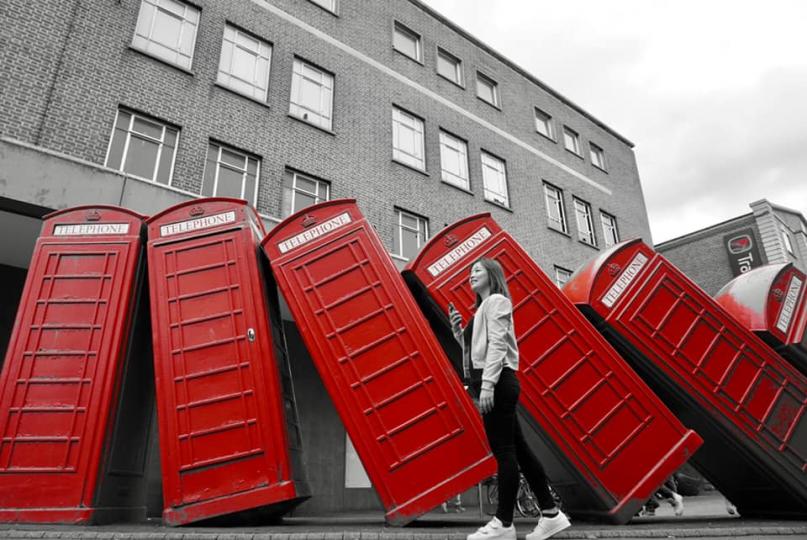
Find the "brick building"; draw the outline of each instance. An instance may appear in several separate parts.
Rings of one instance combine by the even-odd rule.
[[[1,293],[5,309],[0,309],[0,347],[5,347],[41,216],[53,209],[92,203],[120,204],[149,215],[185,199],[207,195],[241,196],[257,207],[268,227],[302,206],[328,198],[355,197],[399,264],[406,262],[435,230],[472,213],[489,212],[521,242],[546,272],[560,282],[593,254],[620,239],[639,237],[650,243],[649,225],[632,143],[563,96],[417,0],[117,0],[65,0],[60,2],[9,0],[0,11],[0,224],[18,233],[0,238],[0,279],[11,285]],[[291,324],[287,324],[306,444],[307,466],[315,496],[299,512],[377,507],[374,494],[366,486],[339,421]]]
[[[654,247],[678,267],[709,294],[713,295],[732,279],[741,273],[762,265],[792,262],[803,271],[807,268],[807,220],[801,212],[774,204],[764,199],[749,204],[751,212],[659,244]]]

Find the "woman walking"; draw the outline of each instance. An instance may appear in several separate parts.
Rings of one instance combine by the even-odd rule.
[[[542,515],[533,532],[526,535],[526,540],[544,540],[571,526],[568,518],[557,506],[551,494],[544,469],[527,445],[516,416],[520,387],[516,376],[519,358],[512,317],[512,304],[501,265],[493,259],[481,258],[472,265],[469,280],[471,288],[476,296],[476,312],[467,326],[463,329],[461,315],[450,304],[449,315],[454,336],[463,345],[464,367],[470,367],[471,389],[478,399],[488,440],[498,464],[498,507],[493,519],[468,536],[468,540],[516,539],[513,515],[519,482],[519,467],[536,496]]]

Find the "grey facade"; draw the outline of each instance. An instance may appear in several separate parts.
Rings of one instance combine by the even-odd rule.
[[[791,262],[802,270],[807,269],[807,220],[801,212],[780,206],[764,199],[749,204],[751,212],[712,226],[656,245],[656,249],[712,296],[735,276],[730,263],[728,251],[723,239],[749,229],[761,259],[754,267],[759,265]]]
[[[296,172],[329,185],[329,198],[354,197],[392,252],[399,225],[396,208],[426,220],[431,233],[471,213],[489,212],[521,243],[551,277],[557,267],[572,271],[607,245],[601,213],[614,219],[619,240],[640,237],[651,243],[648,220],[632,143],[572,102],[416,0],[341,0],[333,12],[309,0],[246,0],[177,2],[198,14],[188,65],[180,67],[137,46],[134,38],[144,0],[66,0],[62,2],[8,0],[0,11],[0,222],[20,233],[0,241],[0,267],[18,289],[36,236],[38,218],[53,209],[92,203],[119,204],[149,215],[186,199],[201,196],[211,144],[226,146],[259,162],[255,204],[269,228],[287,215],[290,205],[289,175]],[[371,489],[345,488],[345,434],[300,343],[292,339],[309,474],[316,497],[300,509],[302,513],[378,507]],[[118,110],[156,121],[178,133],[169,184],[144,179],[109,162]],[[218,80],[224,33],[229,26],[271,47],[266,98],[245,97]],[[303,61],[331,78],[330,126],[315,125],[291,109],[296,61]],[[394,159],[393,112],[396,108],[419,120],[423,134],[422,168]],[[468,188],[442,180],[441,131],[465,143]],[[507,204],[487,201],[481,156],[493,156],[505,171]],[[544,183],[560,190],[566,225],[551,227]],[[594,242],[583,243],[573,197],[589,205]],[[404,28],[419,39],[414,59],[394,43],[395,28]],[[456,81],[438,73],[438,53],[456,60]],[[477,82],[495,82],[496,104],[478,97]],[[550,137],[536,130],[536,108],[549,117]],[[577,135],[577,154],[565,148],[564,129]],[[12,306],[0,322],[14,319]],[[2,326],[0,333],[6,340],[11,326]]]

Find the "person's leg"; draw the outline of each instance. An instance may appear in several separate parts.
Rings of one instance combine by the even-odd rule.
[[[484,423],[490,444],[498,465],[497,479],[498,485],[498,504],[496,516],[506,527],[512,524],[515,504],[519,482],[519,474],[514,441],[515,429],[515,410],[518,399],[519,389],[518,382],[512,370],[504,369],[494,391],[494,405],[492,410],[483,416]]]
[[[544,469],[537,457],[528,446],[524,437],[518,418],[516,418],[515,425],[515,446],[518,465],[527,482],[537,499],[540,510],[550,517],[557,513],[558,509],[555,501],[550,491],[547,477]]]

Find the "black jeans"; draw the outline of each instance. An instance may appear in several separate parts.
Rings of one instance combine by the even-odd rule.
[[[537,499],[540,509],[550,509],[556,505],[550,491],[544,468],[526,443],[516,413],[520,390],[520,386],[515,371],[504,367],[494,390],[494,405],[492,410],[483,416],[484,424],[488,440],[498,465],[498,505],[496,517],[507,525],[512,522],[514,509],[519,483],[519,470],[520,468]]]

